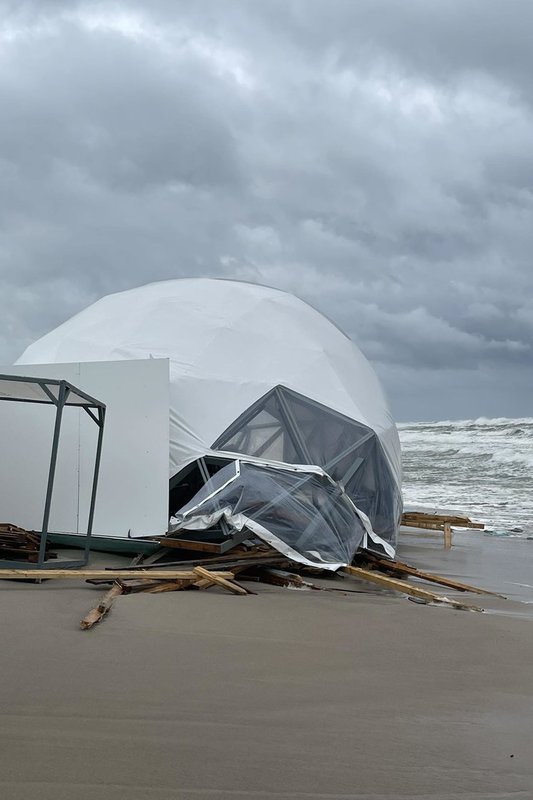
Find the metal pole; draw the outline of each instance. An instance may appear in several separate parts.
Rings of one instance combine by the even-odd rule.
[[[85,563],[87,563],[90,549],[91,537],[93,525],[96,497],[101,456],[105,418],[105,408],[98,408],[98,426],[99,426],[94,468],[89,514],[84,552]]]
[[[305,441],[301,435],[288,404],[283,394],[282,388],[276,387],[275,391],[278,402],[282,420],[288,432],[299,458],[302,459],[302,463],[312,465],[313,461],[308,449]]]
[[[44,564],[49,521],[53,488],[57,458],[62,415],[68,391],[63,381],[61,382],[56,407],[56,414],[48,479],[42,527],[39,550],[38,567]]]

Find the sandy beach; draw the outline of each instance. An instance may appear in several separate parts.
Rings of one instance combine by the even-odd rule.
[[[236,597],[217,590],[119,598],[107,620],[88,633],[79,631],[78,622],[100,595],[102,590],[64,580],[34,586],[4,581],[0,586],[2,647],[0,653],[0,796],[6,800],[37,798],[54,800],[270,798],[389,800],[414,797],[434,800],[531,798],[533,791],[533,625],[528,600],[533,589],[513,585],[532,570],[533,542],[503,542],[470,533],[456,534],[453,550],[444,551],[436,534],[403,534],[399,555],[405,560],[508,593],[512,600],[483,599],[485,615],[420,605],[349,579],[342,584],[353,593],[291,590],[252,583],[256,596]]]

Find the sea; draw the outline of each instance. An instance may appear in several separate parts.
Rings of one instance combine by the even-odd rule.
[[[398,425],[403,454],[403,491],[406,508],[426,508],[455,511],[468,515],[472,520],[485,523],[487,535],[523,538],[533,538],[533,418],[511,419],[506,418],[488,419],[483,417],[473,420],[404,423]]]

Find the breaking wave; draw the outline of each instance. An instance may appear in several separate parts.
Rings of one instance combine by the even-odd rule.
[[[406,423],[398,426],[402,444],[404,475],[404,495],[406,504],[448,508],[464,513],[486,524],[489,532],[515,536],[533,536],[533,418],[521,418],[517,419],[481,417],[469,420]]]

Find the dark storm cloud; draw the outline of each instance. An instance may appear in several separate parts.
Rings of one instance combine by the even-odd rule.
[[[342,325],[376,364],[400,417],[532,413],[533,362],[533,51],[529,45],[533,6],[528,0],[442,2],[375,0],[227,2],[40,2],[0,3],[0,286],[5,303],[0,339],[0,361],[12,360],[28,342],[105,293],[155,280],[188,275],[220,275],[255,280],[297,292]]]

